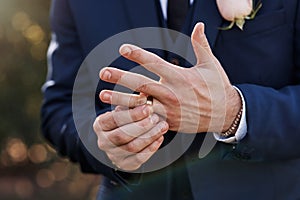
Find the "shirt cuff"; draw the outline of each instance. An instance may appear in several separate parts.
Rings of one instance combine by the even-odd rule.
[[[235,143],[241,140],[246,136],[247,130],[246,110],[246,105],[244,97],[242,93],[238,88],[234,86],[234,87],[238,92],[241,98],[242,102],[243,110],[239,126],[234,136],[227,138],[223,137],[218,133],[213,133],[216,140],[221,142],[228,143]]]

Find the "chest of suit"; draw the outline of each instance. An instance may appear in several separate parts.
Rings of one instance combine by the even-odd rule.
[[[228,31],[222,31],[217,28],[227,23],[220,16],[214,1],[200,0],[194,2],[194,8],[190,14],[190,21],[187,20],[184,26],[184,33],[190,35],[194,24],[203,20],[206,24],[206,33],[215,54],[222,64],[230,79],[234,84],[245,83],[257,84],[279,88],[284,85],[289,84],[294,80],[293,74],[294,74],[293,42],[294,38],[293,27],[295,12],[292,8],[294,1],[284,1],[280,0],[272,1],[262,1],[263,6],[255,18],[246,22],[244,31],[234,28]],[[165,27],[158,1],[121,1],[113,0],[108,2],[96,1],[97,0],[81,1],[76,1],[71,1],[71,8],[76,14],[74,17],[84,53],[87,54],[97,45],[106,39],[116,34],[133,28],[144,27]],[[134,66],[121,59],[114,65],[127,69]],[[98,26],[95,21],[99,21]]]

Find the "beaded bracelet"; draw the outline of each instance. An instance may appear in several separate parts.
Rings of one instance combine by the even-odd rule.
[[[235,135],[236,132],[239,126],[240,121],[242,116],[243,110],[243,106],[242,104],[241,108],[232,124],[228,130],[224,132],[220,133],[221,136],[226,138],[231,136]]]

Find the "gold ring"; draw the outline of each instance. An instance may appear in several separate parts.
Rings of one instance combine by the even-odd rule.
[[[152,96],[148,96],[147,99],[146,104],[152,106],[153,104],[153,97]]]

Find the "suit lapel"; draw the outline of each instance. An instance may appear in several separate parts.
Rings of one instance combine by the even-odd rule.
[[[215,0],[195,0],[194,10],[190,30],[192,30],[196,23],[199,22],[204,22],[205,24],[205,32],[209,42],[212,48],[214,47],[219,30],[219,26],[220,28],[222,24],[222,18],[218,10]]]

